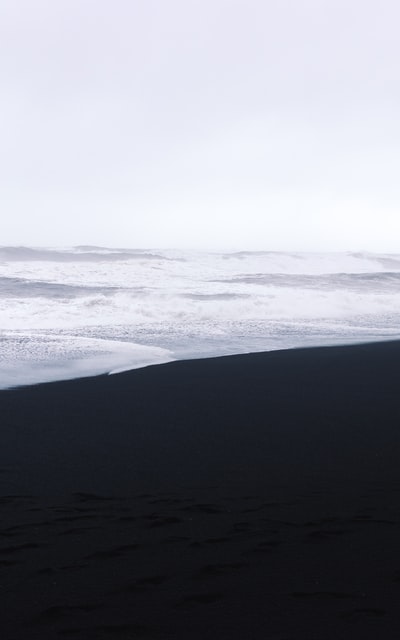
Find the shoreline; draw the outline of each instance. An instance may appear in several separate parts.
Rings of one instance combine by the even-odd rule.
[[[0,501],[2,513],[0,556],[4,610],[0,625],[4,638],[161,638],[192,639],[271,638],[303,640],[373,638],[397,639],[400,632],[398,608],[400,565],[398,538],[400,531],[400,399],[398,377],[400,340],[342,346],[312,347],[170,362],[121,373],[31,385],[0,391]]]
[[[195,362],[199,360],[213,360],[221,358],[225,358],[254,355],[262,353],[294,351],[352,347],[385,343],[393,343],[400,342],[400,337],[383,337],[379,338],[375,336],[374,339],[369,338],[365,339],[360,338],[344,342],[338,341],[313,344],[307,344],[256,350],[244,351],[211,355],[200,355],[196,357],[189,356],[184,358],[180,357],[173,358],[157,361],[150,361],[144,364],[133,363],[126,367],[107,370],[95,371],[83,375],[75,374],[71,374],[64,378],[60,377],[52,378],[29,382],[23,382],[6,386],[0,386],[0,392],[57,383],[61,384],[65,382],[99,378],[105,376],[119,375],[121,373],[128,373],[137,369],[142,369],[150,367],[155,367],[176,362]],[[143,348],[148,348],[148,345],[141,345],[134,345]],[[163,346],[158,348],[167,351]]]

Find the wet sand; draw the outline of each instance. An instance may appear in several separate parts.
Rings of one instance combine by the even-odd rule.
[[[297,640],[392,639],[400,638],[400,342],[356,346],[295,350],[171,363],[115,375],[53,383],[0,392],[0,585],[1,603],[0,630],[3,640],[70,638]]]

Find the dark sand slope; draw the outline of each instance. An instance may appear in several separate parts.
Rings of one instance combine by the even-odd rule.
[[[2,640],[70,638],[194,639],[287,640],[399,639],[400,630],[400,342],[375,345],[288,351],[174,363],[116,375],[0,392],[0,505],[1,511],[0,544],[1,636]]]

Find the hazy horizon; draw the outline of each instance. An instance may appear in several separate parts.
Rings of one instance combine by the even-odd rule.
[[[3,218],[0,227],[1,245],[54,246],[95,245],[201,249],[208,250],[353,251],[400,252],[400,140],[399,3],[384,0],[378,5],[370,0],[204,0],[149,0],[145,2],[94,0],[2,0],[0,8],[0,75],[2,83],[0,173],[0,197]]]
[[[270,254],[303,255],[326,255],[339,256],[343,255],[366,256],[400,256],[400,247],[398,251],[382,251],[362,249],[334,250],[336,249],[325,250],[283,249],[250,249],[243,246],[231,248],[218,247],[210,248],[183,246],[139,246],[101,245],[84,243],[71,245],[61,244],[42,244],[0,244],[0,255],[2,250],[28,250],[60,253],[78,251],[83,253],[88,252],[104,251],[117,253],[122,252],[135,252],[142,253],[158,251],[162,252],[169,251],[180,253],[189,253],[224,255],[246,254],[265,255]],[[8,255],[6,259],[11,259]]]

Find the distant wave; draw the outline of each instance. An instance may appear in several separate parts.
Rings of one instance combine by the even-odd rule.
[[[305,259],[307,254],[304,254],[296,252],[289,252],[267,251],[236,251],[222,254],[224,258],[234,258],[238,259],[250,257],[255,256],[265,257],[274,256],[287,256],[291,258],[295,258],[301,260]]]
[[[325,259],[335,255],[327,253],[323,254],[314,253],[292,252],[264,251],[238,251],[236,252],[223,253],[222,256],[225,259],[231,259],[244,260],[251,257],[278,258],[289,258],[287,259],[307,262],[311,259]],[[369,261],[378,263],[385,269],[400,271],[400,256],[396,254],[377,254],[366,252],[350,252],[336,255],[339,256],[352,258],[358,261]]]
[[[331,290],[342,289],[361,291],[365,290],[370,293],[378,293],[384,289],[387,291],[393,289],[397,292],[400,286],[400,271],[398,272],[352,273],[317,274],[313,275],[303,274],[291,274],[269,273],[245,274],[230,278],[216,280],[216,282],[246,284],[254,284],[256,285],[303,289],[327,289]]]
[[[37,261],[60,262],[100,262],[105,261],[109,262],[133,260],[154,260],[169,261],[172,259],[160,254],[144,252],[137,250],[127,250],[121,251],[108,249],[103,251],[98,248],[95,250],[88,250],[92,247],[86,247],[86,251],[78,247],[73,250],[38,249],[25,247],[0,247],[0,260],[5,261]]]
[[[48,297],[53,299],[64,298],[76,298],[77,296],[88,295],[89,293],[96,294],[100,293],[104,295],[111,294],[119,290],[115,287],[73,286],[64,284],[38,281],[16,278],[0,277],[0,297],[21,297],[32,298],[40,296]]]
[[[46,297],[54,300],[67,298],[72,300],[78,297],[82,297],[94,295],[110,296],[122,291],[129,291],[129,293],[137,295],[145,292],[145,287],[131,287],[126,289],[121,287],[109,286],[73,285],[43,281],[31,280],[13,277],[0,277],[0,298],[27,298]]]

